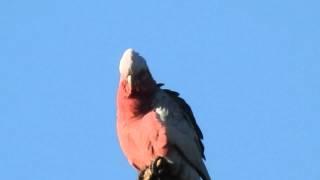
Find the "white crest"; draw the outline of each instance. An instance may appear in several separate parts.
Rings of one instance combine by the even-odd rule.
[[[127,76],[133,72],[138,72],[144,69],[148,69],[146,62],[143,57],[142,57],[136,52],[131,48],[129,48],[124,52],[120,61],[119,70],[122,77],[126,77]]]

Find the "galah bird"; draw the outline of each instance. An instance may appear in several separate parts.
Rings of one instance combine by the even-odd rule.
[[[163,157],[171,163],[172,173],[181,180],[211,180],[203,160],[204,158],[204,147],[202,143],[203,135],[195,120],[194,116],[191,109],[187,103],[180,97],[178,93],[167,89],[161,89],[162,84],[157,84],[150,72],[145,59],[132,49],[127,49],[124,53],[120,61],[119,69],[120,73],[120,80],[117,95],[117,133],[121,147],[130,164],[140,172],[150,165],[151,162],[158,157]]]

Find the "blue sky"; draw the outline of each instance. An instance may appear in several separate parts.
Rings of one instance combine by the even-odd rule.
[[[216,180],[284,180],[315,180],[320,179],[320,121],[320,25],[319,0],[290,0],[249,1],[224,0],[176,1],[168,0],[114,1],[96,0],[86,1],[0,0],[0,180],[43,180],[136,179],[136,173],[128,164],[118,145],[115,129],[115,96],[118,80],[118,65],[122,52],[127,48],[132,47],[138,51],[146,58],[155,78],[160,82],[166,83],[166,87],[180,92],[192,107],[205,137],[207,164],[210,173]]]

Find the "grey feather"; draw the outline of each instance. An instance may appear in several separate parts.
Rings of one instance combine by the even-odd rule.
[[[206,168],[203,161],[204,155],[204,148],[201,140],[203,137],[202,133],[196,122],[191,109],[187,103],[183,99],[179,97],[179,94],[173,91],[165,89],[165,90],[159,88],[155,96],[153,104],[154,109],[158,116],[165,126],[167,130],[169,145],[173,147],[174,151],[169,152],[168,159],[172,161],[176,168],[176,172],[178,173],[187,180],[191,180],[200,179],[200,177],[204,180],[210,180],[210,177]]]

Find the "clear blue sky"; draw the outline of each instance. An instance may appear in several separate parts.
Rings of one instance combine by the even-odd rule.
[[[166,87],[180,92],[192,107],[204,134],[208,169],[215,180],[320,180],[320,23],[319,0],[270,0],[266,1],[242,0],[157,1],[151,0],[134,1],[114,0],[69,1],[61,0],[50,1],[38,0],[0,0],[0,180],[47,180],[136,179],[136,173],[128,164],[118,145],[115,129],[115,96],[118,80],[118,65],[121,54],[128,47],[134,48],[146,58],[155,78],[160,82],[166,83]]]

